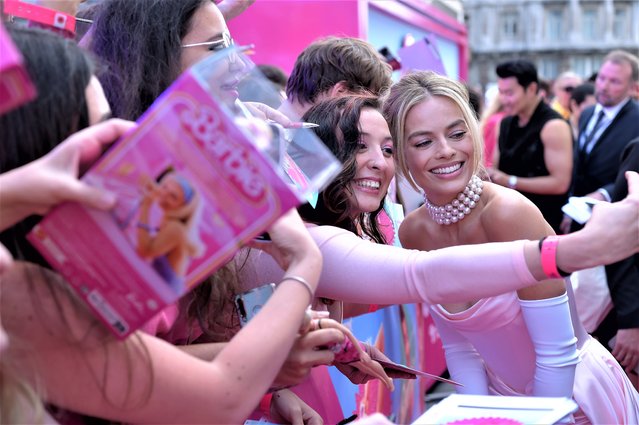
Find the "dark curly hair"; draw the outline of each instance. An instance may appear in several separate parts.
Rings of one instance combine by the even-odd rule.
[[[360,127],[359,122],[361,113],[364,108],[380,109],[380,102],[377,97],[366,95],[350,95],[327,100],[319,103],[307,111],[303,118],[304,121],[316,123],[320,126],[314,129],[315,133],[343,165],[343,169],[340,173],[326,189],[321,192],[316,207],[305,204],[298,209],[301,216],[306,221],[320,225],[333,225],[358,234],[357,225],[359,224],[364,234],[377,243],[387,243],[377,223],[377,216],[383,208],[383,200],[375,211],[370,213],[361,213],[355,218],[350,217],[352,209],[349,200],[352,193],[350,185],[356,174],[356,157],[360,136]]]

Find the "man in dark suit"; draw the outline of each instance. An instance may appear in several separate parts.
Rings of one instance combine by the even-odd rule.
[[[635,387],[639,388],[636,371],[639,370],[639,253],[634,256],[607,266],[606,271],[613,309],[593,334],[599,338],[604,344],[612,338],[616,337],[615,347],[612,352],[619,362],[626,370]],[[622,155],[621,164],[612,194],[612,202],[622,200],[628,193],[628,188],[625,176],[625,171],[639,171],[639,137],[628,144]]]
[[[574,147],[574,166],[570,194],[574,196],[586,196],[605,201],[610,201],[610,197],[619,166],[620,155],[629,141],[639,136],[639,104],[632,97],[639,83],[639,60],[635,55],[617,49],[606,56],[600,69],[595,84],[595,93],[597,104],[584,110],[579,121],[579,136]],[[579,226],[573,223],[571,228],[574,232]],[[561,230],[567,230],[568,219]]]

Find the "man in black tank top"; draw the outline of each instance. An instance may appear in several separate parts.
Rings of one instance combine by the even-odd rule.
[[[542,101],[538,94],[539,82],[535,64],[525,60],[514,60],[500,64],[497,68],[499,94],[501,102],[508,116],[501,121],[498,143],[498,149],[494,163],[498,168],[489,171],[493,182],[518,190],[535,204],[552,227],[558,233],[563,215],[561,208],[567,201],[567,194],[571,180],[573,162],[572,145],[572,135],[570,125],[555,111]]]

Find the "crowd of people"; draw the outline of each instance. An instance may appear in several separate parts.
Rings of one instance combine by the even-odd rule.
[[[317,195],[317,201],[286,213],[268,229],[269,241],[257,241],[239,250],[230,262],[123,340],[118,339],[95,318],[25,237],[55,205],[69,201],[108,211],[118,201],[112,193],[88,185],[77,178],[117,139],[137,126],[135,122],[181,74],[197,62],[231,48],[233,41],[226,23],[253,1],[169,0],[101,0],[78,13],[92,21],[80,42],[42,28],[28,28],[3,16],[6,31],[24,58],[24,65],[37,91],[37,98],[0,116],[0,342],[0,423],[243,423],[247,418],[264,415],[272,422],[318,424],[327,421],[320,406],[313,406],[301,389],[321,366],[334,365],[355,384],[381,378],[389,387],[406,375],[383,371],[375,361],[387,359],[373,346],[362,344],[356,357],[348,359],[340,349],[349,346],[349,333],[337,322],[390,304],[421,303],[428,305],[443,342],[449,372],[465,394],[569,397],[579,406],[568,421],[579,423],[639,423],[639,395],[636,389],[639,364],[639,110],[639,59],[624,51],[613,51],[605,58],[594,82],[589,85],[570,72],[555,80],[556,103],[546,104],[539,95],[540,80],[533,62],[512,60],[497,67],[499,92],[492,116],[473,110],[467,85],[429,71],[410,72],[393,83],[391,68],[370,43],[351,37],[327,37],[311,43],[299,56],[285,85],[285,99],[281,104],[231,99],[252,113],[255,121],[274,120],[287,127],[297,120],[317,124],[313,131],[343,166],[339,174]],[[187,260],[199,254],[193,240],[182,237],[193,225],[199,190],[171,168],[145,180],[135,246],[170,284],[181,286]],[[581,325],[568,276],[573,272],[605,264],[614,308],[591,337]],[[409,213],[397,230],[402,246],[395,246],[380,224],[398,176],[423,194],[423,205]],[[275,290],[256,316],[241,328],[234,296],[274,281]],[[560,212],[569,196],[586,196],[600,200],[585,227],[572,222]],[[164,214],[159,230],[149,228],[149,211],[156,202]],[[75,15],[78,0],[41,3]],[[388,418],[374,414],[360,422],[389,424]],[[257,124],[253,130],[264,138],[269,127]],[[612,336],[617,340],[611,352],[607,348]],[[229,61],[229,72],[242,65]]]

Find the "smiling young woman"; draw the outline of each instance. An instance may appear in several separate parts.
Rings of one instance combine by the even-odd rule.
[[[634,423],[639,417],[639,398],[617,362],[599,343],[586,333],[575,313],[572,291],[566,289],[563,279],[554,278],[537,285],[486,298],[472,298],[459,302],[445,302],[431,306],[430,310],[441,336],[451,377],[465,385],[457,391],[469,394],[527,395],[573,397],[579,406],[575,416],[576,423]],[[400,228],[399,234],[403,247],[428,251],[461,245],[545,238],[550,241],[554,232],[536,207],[520,193],[479,179],[483,172],[480,154],[483,150],[476,121],[472,114],[464,85],[428,71],[405,76],[392,88],[385,105],[385,112],[398,148],[400,172],[425,193],[425,204],[407,216]]]

